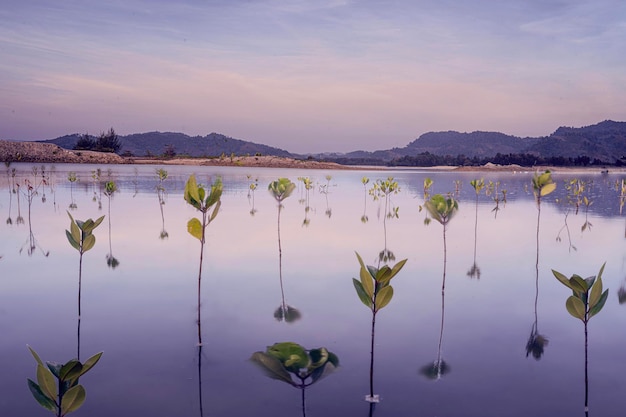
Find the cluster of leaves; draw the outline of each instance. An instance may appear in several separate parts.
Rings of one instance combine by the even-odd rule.
[[[100,225],[104,218],[104,216],[102,216],[96,220],[89,219],[85,221],[75,220],[69,212],[67,213],[71,221],[70,230],[66,230],[66,235],[69,242],[81,255],[91,249],[92,249],[96,241],[95,235],[93,235],[93,230]]]
[[[280,178],[272,182],[268,186],[268,190],[276,200],[281,205],[283,200],[289,197],[296,187],[296,184],[287,178]]]
[[[188,232],[199,240],[204,244],[204,234],[206,226],[215,219],[219,211],[221,204],[221,197],[223,190],[223,184],[219,176],[211,186],[208,196],[202,185],[198,185],[194,175],[191,175],[185,185],[184,196],[185,201],[199,211],[203,213],[203,222],[195,217],[189,220],[187,226]]]
[[[73,359],[64,364],[49,362],[44,363],[33,349],[29,347],[30,351],[37,363],[37,383],[28,378],[28,386],[33,396],[42,407],[53,412],[57,417],[62,417],[80,408],[84,402],[86,397],[86,393],[84,387],[78,383],[80,377],[90,370],[99,360],[103,352],[98,353],[87,360],[84,364],[76,359]]]
[[[385,265],[380,268],[376,268],[372,266],[366,266],[360,255],[356,253],[360,266],[360,280],[353,278],[353,284],[357,294],[362,303],[370,309],[375,314],[381,309],[388,305],[393,296],[393,287],[390,285],[391,279],[395,277],[405,264],[407,260],[405,259],[397,263],[392,267]]]
[[[458,203],[452,196],[445,197],[441,194],[437,194],[432,196],[429,200],[424,203],[424,205],[430,215],[441,224],[445,226],[451,220],[458,210]]]
[[[263,372],[269,377],[289,384],[298,388],[304,388],[317,382],[324,377],[334,372],[339,365],[339,359],[335,354],[329,351],[324,347],[308,350],[296,343],[292,342],[280,342],[268,347],[265,352],[260,351],[253,353],[250,359],[254,364],[258,365]]]
[[[555,277],[564,285],[572,290],[573,294],[566,301],[566,308],[570,315],[581,320],[586,325],[591,318],[602,310],[608,297],[608,289],[603,291],[602,275],[605,265],[603,264],[597,276],[592,276],[584,279],[580,276],[575,274],[568,278],[558,271],[552,270]]]
[[[532,181],[533,193],[536,201],[539,205],[540,199],[556,190],[557,184],[552,180],[551,173],[548,169],[544,173],[540,174],[537,173],[533,175]]]

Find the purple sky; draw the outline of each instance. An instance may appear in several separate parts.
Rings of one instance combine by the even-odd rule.
[[[48,139],[71,133],[99,133],[113,127],[120,134],[170,130],[199,136],[214,132],[299,152],[370,150],[402,146],[426,132],[445,130],[488,130],[523,136],[546,136],[560,126],[583,126],[609,119],[626,121],[626,3],[622,0],[488,0],[482,1],[424,0],[351,1],[347,0],[204,0],[99,0],[5,0],[0,11],[0,139]]]

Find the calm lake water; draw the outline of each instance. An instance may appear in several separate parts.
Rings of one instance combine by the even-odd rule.
[[[44,360],[64,362],[77,355],[78,252],[69,245],[64,232],[70,226],[67,210],[79,220],[108,216],[94,232],[98,243],[84,255],[82,283],[81,360],[103,350],[102,360],[82,379],[88,400],[75,416],[201,416],[222,416],[302,416],[300,390],[267,377],[247,359],[277,342],[292,341],[310,349],[324,346],[339,356],[340,369],[306,390],[306,416],[370,416],[368,404],[371,312],[359,301],[351,280],[360,273],[355,251],[370,265],[376,265],[385,241],[397,260],[409,259],[392,283],[396,294],[390,304],[376,315],[375,392],[383,398],[371,413],[376,416],[584,416],[584,335],[582,322],[568,315],[564,303],[571,292],[554,278],[551,268],[569,275],[594,276],[605,262],[604,287],[611,289],[604,309],[589,322],[589,416],[623,416],[623,395],[626,388],[626,305],[619,304],[618,291],[626,285],[625,216],[620,215],[620,192],[614,187],[626,174],[553,174],[559,188],[542,201],[537,269],[537,207],[531,190],[532,173],[461,173],[418,170],[370,171],[334,171],[168,166],[163,206],[158,200],[156,166],[44,165],[48,186],[40,185],[29,208],[26,183],[40,184],[42,165],[14,164],[0,174],[0,214],[12,223],[0,222],[0,359],[4,377],[0,379],[0,415],[9,417],[51,415],[36,403],[27,387],[27,378],[35,379],[36,365],[26,346],[31,345]],[[225,186],[220,213],[207,230],[202,282],[202,353],[198,356],[197,285],[200,242],[187,233],[187,220],[199,214],[183,200],[184,183],[192,172],[205,185],[221,175]],[[445,312],[441,353],[450,371],[433,381],[419,371],[437,359],[442,321],[443,228],[439,223],[424,224],[423,185],[426,177],[433,179],[432,193],[453,193],[459,202],[459,211],[446,230],[447,250]],[[299,185],[280,210],[283,289],[281,293],[276,202],[267,190],[269,182],[286,176]],[[402,190],[390,200],[400,217],[385,220],[384,206],[366,193],[374,181],[392,175]],[[567,201],[566,180],[584,179],[590,207],[581,206],[578,215]],[[481,193],[477,201],[470,181],[481,177],[506,190],[506,203],[501,201],[497,210],[492,196]],[[284,293],[286,303],[300,311],[301,318],[291,324],[273,318]],[[527,354],[526,345],[533,329],[549,340],[540,359]],[[102,181],[113,179],[120,189],[109,202],[91,173],[100,167]],[[298,177],[310,177],[316,186],[310,191],[307,211],[305,190]],[[11,194],[11,168],[21,191]],[[120,262],[115,269],[106,264],[110,253]],[[467,276],[475,261],[481,278]],[[78,181],[72,184],[67,180],[69,171],[77,172]],[[249,197],[249,185],[256,181],[259,188]],[[363,175],[371,179],[365,188],[361,181]]]

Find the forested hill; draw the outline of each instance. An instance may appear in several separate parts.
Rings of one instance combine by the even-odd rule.
[[[590,161],[597,160],[611,163],[626,158],[626,122],[617,122],[608,120],[597,124],[580,128],[568,127],[561,127],[549,136],[535,138],[529,137],[523,138],[496,132],[477,131],[469,133],[462,133],[454,131],[424,133],[405,147],[371,152],[361,151],[352,152],[333,158],[347,162],[351,160],[360,160],[372,163],[378,160],[387,163],[401,159],[408,160],[422,154],[456,157],[460,155],[477,160],[489,159],[497,155],[526,155],[543,158],[558,157],[574,159],[580,157]]]
[[[212,133],[205,136],[189,136],[183,133],[161,132],[150,132],[118,136],[121,147],[117,153],[138,156],[159,156],[165,154],[168,150],[178,155],[184,155],[196,157],[216,157],[223,154],[227,156],[233,154],[242,156],[259,154],[286,157],[293,156],[288,151],[270,146],[232,138],[218,133]],[[67,149],[73,149],[81,135],[73,134],[46,141]]]

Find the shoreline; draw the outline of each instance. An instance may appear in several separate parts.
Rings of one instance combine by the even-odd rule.
[[[388,171],[403,170],[449,171],[468,172],[542,172],[546,170],[556,173],[580,173],[587,174],[591,172],[604,173],[626,172],[626,167],[612,167],[601,166],[579,167],[567,167],[545,166],[525,167],[518,165],[498,165],[490,163],[480,166],[440,166],[426,167],[396,166],[392,167],[384,166],[369,166],[343,165],[333,162],[326,162],[314,160],[300,160],[292,158],[273,156],[243,156],[203,158],[175,158],[168,159],[141,157],[125,157],[112,153],[64,149],[55,144],[34,142],[16,142],[0,140],[0,160],[6,164],[17,163],[35,163],[50,164],[65,163],[74,164],[167,165],[194,166],[223,166],[269,168],[305,169]]]

